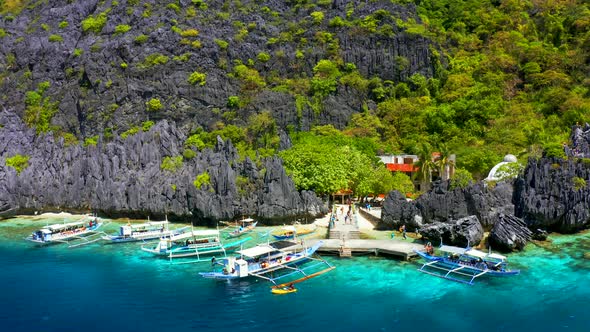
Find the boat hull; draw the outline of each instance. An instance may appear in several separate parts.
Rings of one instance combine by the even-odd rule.
[[[278,288],[274,288],[270,291],[274,294],[282,295],[285,294],[293,293],[297,292],[297,289],[293,288],[293,289]]]
[[[102,223],[98,223],[93,226],[85,229],[87,230],[76,232],[67,236],[52,236],[50,240],[45,240],[37,238],[33,238],[32,236],[26,237],[25,240],[36,244],[42,246],[57,244],[64,243],[74,240],[97,234],[98,229],[104,224]]]
[[[494,270],[490,268],[486,264],[482,262],[468,263],[455,260],[449,259],[445,257],[430,255],[424,251],[414,250],[418,255],[426,260],[435,264],[452,270],[452,269],[461,268],[462,272],[467,272],[473,274],[486,273],[484,274],[497,277],[506,276],[512,276],[520,274],[520,270]],[[424,266],[420,269],[423,273],[425,271],[421,270],[427,265],[423,265]]]
[[[286,254],[281,260],[282,262],[278,264],[270,265],[264,267],[259,263],[252,263],[248,264],[248,275],[240,276],[237,271],[233,273],[213,272],[201,272],[198,274],[205,278],[211,279],[226,280],[243,278],[278,270],[299,263],[303,263],[310,259],[310,258],[323,243],[321,241],[311,247],[301,252]]]
[[[146,252],[159,256],[170,258],[202,257],[200,256],[210,257],[217,254],[222,254],[224,257],[227,252],[233,251],[251,239],[252,238],[244,238],[244,239],[223,245],[219,244],[208,246],[194,247],[186,246],[165,250],[160,250],[142,247],[141,249]]]

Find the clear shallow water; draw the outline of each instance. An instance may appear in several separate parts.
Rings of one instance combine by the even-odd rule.
[[[0,283],[2,287],[0,299],[0,321],[4,331],[233,331],[247,330],[274,331],[316,331],[322,329],[332,331],[508,331],[590,331],[590,260],[583,257],[585,252],[590,252],[590,233],[573,236],[552,237],[553,243],[545,248],[530,245],[525,253],[510,256],[513,267],[522,269],[521,275],[503,279],[484,278],[473,287],[429,276],[416,271],[418,264],[371,257],[349,259],[327,258],[338,267],[334,271],[300,284],[298,293],[280,296],[271,294],[268,283],[254,280],[227,283],[202,279],[196,273],[209,270],[209,263],[170,265],[167,260],[154,258],[140,251],[138,244],[92,245],[71,249],[61,245],[38,248],[22,240],[25,235],[46,224],[45,220],[32,221],[28,218],[0,221]],[[106,230],[115,231],[119,225],[113,222]]]

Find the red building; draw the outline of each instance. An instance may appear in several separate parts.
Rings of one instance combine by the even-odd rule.
[[[393,172],[396,171],[402,172],[406,174],[411,177],[414,173],[418,171],[418,166],[417,168],[414,164],[419,160],[417,155],[387,155],[385,156],[379,156],[380,160],[386,165],[387,169]]]

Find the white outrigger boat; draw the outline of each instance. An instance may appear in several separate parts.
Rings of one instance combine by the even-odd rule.
[[[252,232],[255,228],[258,222],[251,218],[247,218],[243,219],[238,222],[239,224],[235,230],[229,233],[228,232],[227,238],[236,238],[248,233]]]
[[[249,277],[251,276],[263,279],[269,281],[274,285],[273,288],[280,288],[300,282],[330,271],[336,267],[319,257],[312,257],[319,247],[323,245],[322,240],[311,247],[301,247],[297,243],[289,241],[276,241],[276,242],[265,244],[260,244],[252,248],[236,251],[241,257],[229,257],[219,260],[212,260],[213,264],[222,266],[221,271],[205,272],[199,274],[205,278],[221,280],[229,280]],[[285,281],[294,277],[298,276],[301,277],[295,280]]]
[[[439,255],[435,254],[435,249],[429,242],[426,246],[424,250],[414,250],[419,256],[427,260],[418,270],[424,273],[438,277],[466,284],[472,285],[477,278],[486,275],[497,277],[511,276],[518,275],[521,271],[509,269],[506,256],[490,252],[486,253],[470,247],[463,248],[454,246],[442,245],[436,249]]]
[[[103,233],[98,231],[100,227],[104,224],[99,218],[86,216],[82,220],[68,223],[48,225],[33,233],[25,239],[40,245],[46,245],[60,243],[67,243],[70,247],[74,247],[92,243],[98,241]]]
[[[119,233],[111,235],[106,235],[102,236],[102,239],[111,243],[117,243],[141,241],[145,241],[163,238],[167,238],[181,234],[187,227],[180,228],[172,230],[169,229],[169,223],[166,217],[166,221],[149,221],[145,223],[137,224],[133,224],[129,223],[120,227]]]
[[[227,256],[227,253],[239,248],[252,238],[249,237],[227,243],[220,242],[220,234],[219,230],[192,230],[167,238],[162,238],[155,247],[148,247],[142,246],[141,249],[157,256],[167,257],[171,260],[176,258],[197,257],[190,262],[195,262],[207,260],[213,255]]]

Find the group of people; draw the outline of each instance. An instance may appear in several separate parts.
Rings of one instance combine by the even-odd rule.
[[[348,204],[348,209],[346,213],[344,211],[344,206],[340,207],[340,209],[335,208],[330,217],[329,227],[331,228],[334,227],[335,223],[340,220],[340,216],[344,215],[344,222],[345,224],[352,223],[352,204]]]

